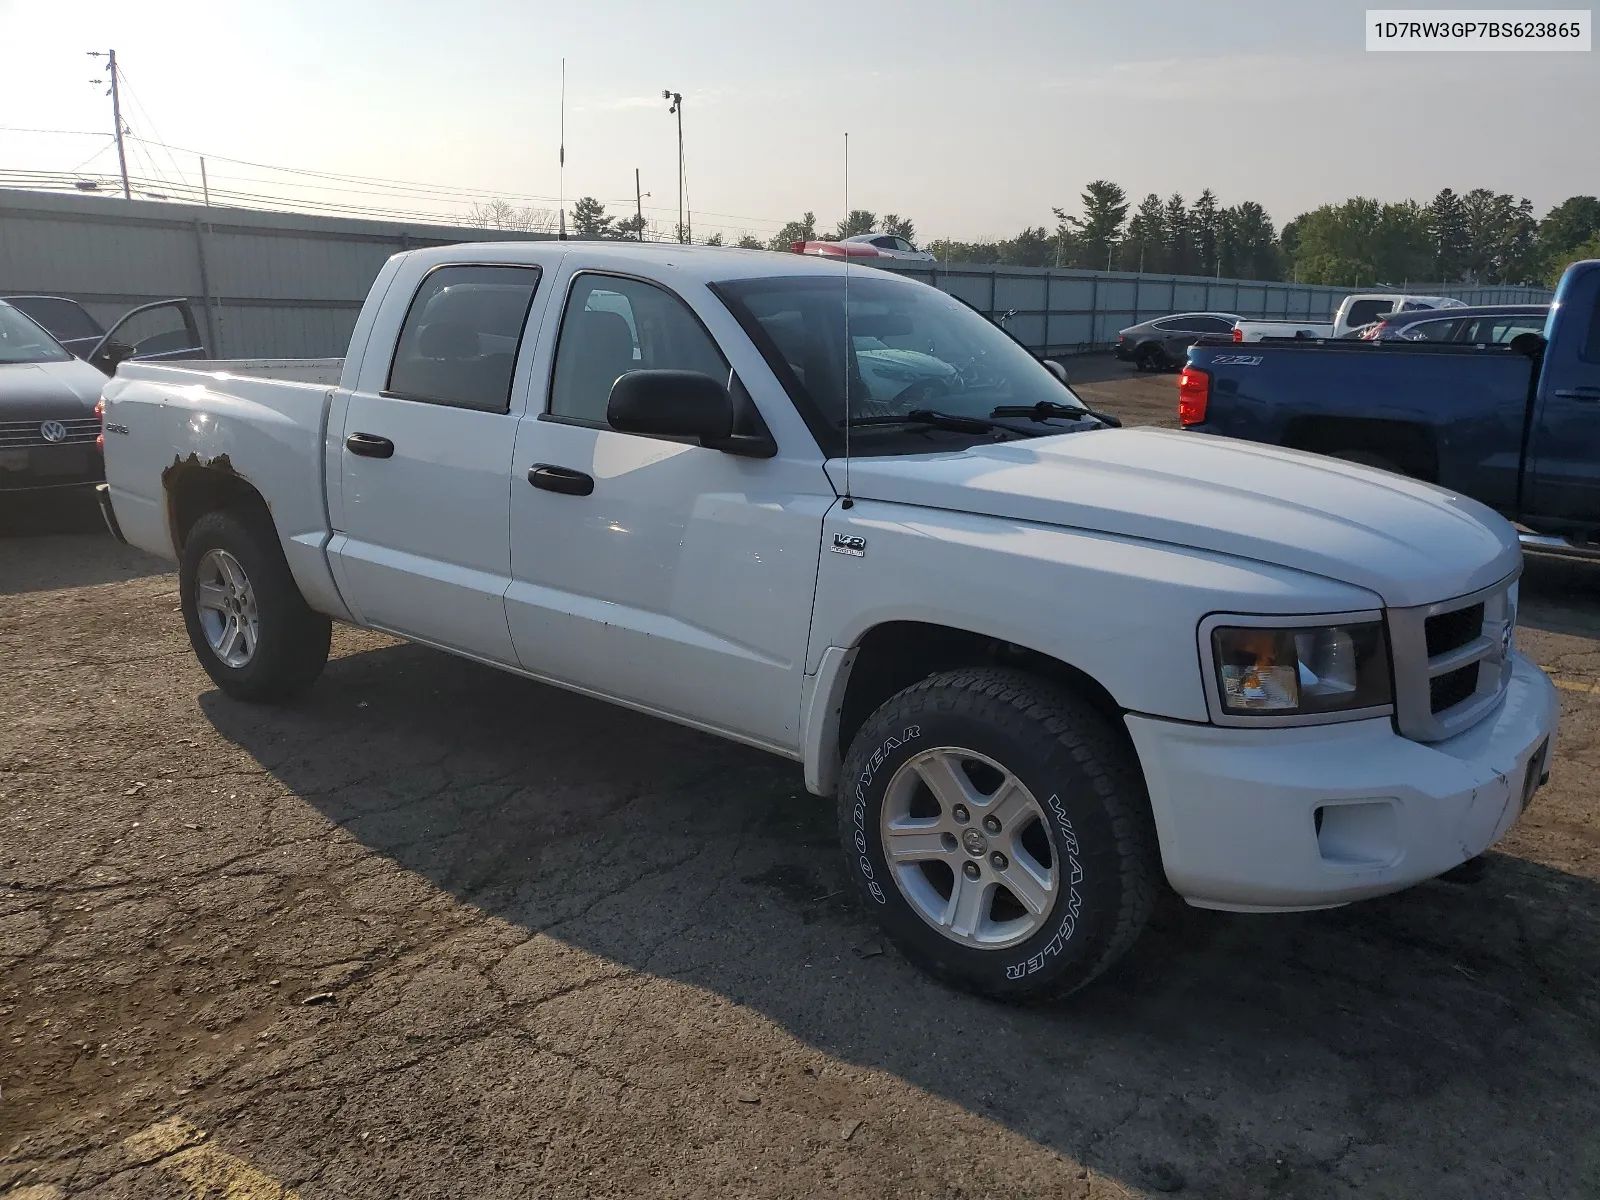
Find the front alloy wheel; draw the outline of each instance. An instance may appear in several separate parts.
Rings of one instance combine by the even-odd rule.
[[[1043,823],[1046,814],[1028,788],[1004,767],[974,750],[940,746],[917,755],[902,765],[889,782],[882,811],[881,831],[886,858],[898,890],[923,921],[952,940],[978,949],[1001,949],[1025,940],[1041,929],[1053,910],[1060,888],[1060,866]]]
[[[1055,682],[1013,670],[977,666],[932,676],[887,699],[856,732],[844,761],[838,797],[840,830],[847,867],[870,914],[907,958],[930,974],[963,988],[1001,999],[1036,1000],[1067,994],[1092,980],[1131,946],[1152,910],[1160,877],[1159,851],[1143,778],[1129,742],[1104,714]]]

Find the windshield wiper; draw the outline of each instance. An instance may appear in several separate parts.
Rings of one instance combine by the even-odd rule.
[[[902,414],[872,416],[850,419],[849,424],[853,426],[876,426],[898,424],[919,424],[957,432],[985,433],[998,429],[1009,429],[989,418],[963,416],[925,409],[915,409]]]
[[[1031,406],[1015,405],[1004,405],[996,408],[990,413],[991,418],[1016,417],[1028,418],[1038,422],[1056,418],[1079,419],[1087,416],[1113,428],[1120,428],[1122,424],[1119,418],[1084,407],[1065,405],[1050,401],[1042,401]]]

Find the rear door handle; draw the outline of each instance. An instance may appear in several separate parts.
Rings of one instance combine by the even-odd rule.
[[[579,496],[588,496],[594,491],[594,480],[589,474],[554,464],[535,464],[528,471],[528,480],[534,487],[557,493]]]
[[[359,456],[382,459],[387,459],[393,456],[395,447],[391,440],[378,435],[357,432],[350,435],[345,442],[346,449],[351,453]]]
[[[1595,401],[1600,401],[1600,387],[1588,385],[1581,385],[1573,388],[1556,390],[1554,394],[1557,398],[1572,400]]]

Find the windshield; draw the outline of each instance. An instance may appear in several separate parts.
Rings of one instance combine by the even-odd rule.
[[[840,452],[847,394],[851,421],[893,427],[895,419],[922,410],[984,420],[1000,407],[1066,406],[1081,410],[1079,400],[1015,340],[973,310],[935,288],[864,271],[849,277],[849,351],[845,352],[844,276],[776,277],[719,283],[714,288],[755,340],[830,454]],[[1040,434],[1061,431],[1040,425]]]
[[[38,325],[7,304],[0,303],[0,364],[38,363],[69,360],[72,356]]]

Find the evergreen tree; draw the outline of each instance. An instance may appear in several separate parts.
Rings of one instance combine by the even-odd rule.
[[[1181,194],[1173,193],[1164,205],[1163,228],[1167,258],[1167,271],[1179,274],[1197,274],[1194,258],[1192,236],[1189,223],[1189,210]]]
[[[1165,218],[1162,201],[1156,193],[1149,193],[1141,202],[1128,223],[1127,234],[1122,246],[1120,256],[1123,269],[1148,272],[1159,272],[1166,269]]]
[[[603,205],[595,197],[585,196],[576,200],[572,213],[574,235],[579,238],[604,238],[612,235],[612,228],[615,218],[607,216]]]

